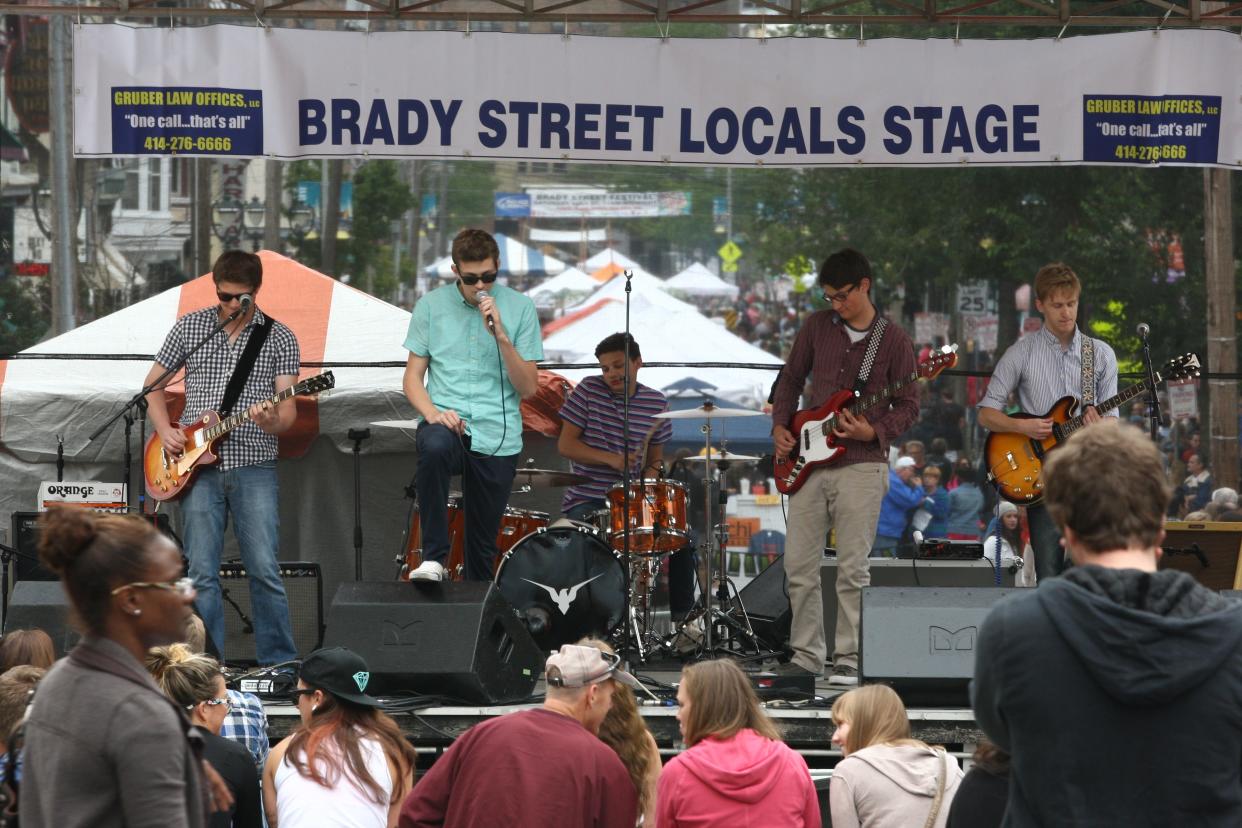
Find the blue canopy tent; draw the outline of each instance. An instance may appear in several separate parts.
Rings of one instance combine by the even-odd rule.
[[[712,418],[712,445],[717,448],[726,443],[729,451],[741,454],[763,455],[772,451],[771,416],[764,414],[760,416],[725,418]],[[714,398],[711,393],[714,385],[689,377],[661,390],[667,395],[670,410],[683,410],[698,407],[710,399],[716,407],[738,409],[744,407],[734,403]],[[705,437],[701,430],[706,418],[673,419],[673,435],[665,447],[665,457],[680,448],[687,448],[697,455],[703,448]]]

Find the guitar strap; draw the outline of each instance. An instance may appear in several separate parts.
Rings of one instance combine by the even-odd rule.
[[[256,361],[258,354],[266,340],[273,320],[265,314],[262,323],[256,324],[227,384],[218,413],[223,418],[229,416],[233,407],[236,403]]]
[[[885,317],[879,316],[874,324],[869,342],[861,364],[859,374],[854,385],[853,390],[855,397],[860,396],[868,380],[878,353],[878,347],[887,328],[887,321]]]
[[[1096,385],[1094,373],[1094,357],[1093,340],[1082,333],[1081,358],[1082,373],[1081,377],[1082,393],[1082,405],[1083,409],[1096,403],[1095,397]]]

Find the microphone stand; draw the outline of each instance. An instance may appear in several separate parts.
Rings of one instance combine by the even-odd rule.
[[[354,524],[353,537],[355,553],[355,581],[361,581],[363,572],[362,567],[363,532],[361,518],[360,452],[362,442],[370,438],[371,434],[369,429],[349,429],[348,438],[353,441],[354,491]]]
[[[1142,345],[1142,357],[1146,371],[1149,393],[1150,431],[1151,439],[1155,442],[1159,442],[1159,428],[1165,422],[1164,417],[1160,409],[1160,404],[1157,392],[1157,386],[1153,363],[1151,357],[1148,334],[1140,327],[1140,334]]]
[[[623,617],[625,625],[623,649],[628,654],[632,652],[635,638],[633,611],[633,590],[631,544],[631,519],[630,426],[630,383],[631,351],[630,318],[633,271],[627,268],[623,273],[625,280],[625,329],[623,383],[623,418],[622,449],[623,465],[622,476],[624,525],[622,529],[625,578],[625,588],[623,598]]]
[[[145,435],[145,424],[146,396],[156,390],[163,390],[165,382],[184,366],[190,357],[232,322],[249,309],[250,305],[244,304],[216,325],[211,332],[186,353],[175,365],[169,367],[128,401],[111,417],[99,426],[88,439],[88,444],[93,442],[121,417],[125,418],[125,425],[124,479],[127,491],[127,506],[133,507],[133,488],[130,484],[132,473],[131,436],[134,419],[130,413],[131,409],[137,409],[144,423],[143,430]]]

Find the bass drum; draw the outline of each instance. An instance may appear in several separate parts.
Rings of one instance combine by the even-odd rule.
[[[513,606],[528,628],[538,646],[545,651],[552,651],[585,637],[607,638],[620,626],[624,612],[626,575],[620,555],[613,551],[594,527],[576,522],[564,521],[524,537],[503,556],[495,581],[500,591]]]

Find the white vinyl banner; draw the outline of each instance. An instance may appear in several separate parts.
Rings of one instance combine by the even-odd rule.
[[[1024,41],[987,40],[673,39],[446,32],[365,33],[228,26],[136,29],[112,24],[76,26],[74,44],[74,143],[78,156],[187,155],[302,157],[345,156],[528,159],[648,163],[807,166],[872,164],[897,166],[1102,164],[1242,166],[1242,38],[1225,31],[1140,32]]]

